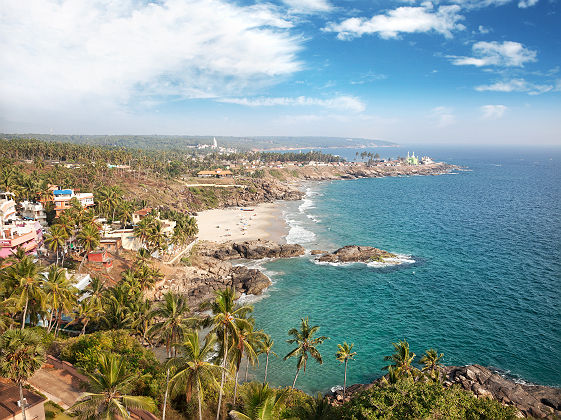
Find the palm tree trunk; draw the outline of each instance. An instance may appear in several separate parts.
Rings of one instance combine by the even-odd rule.
[[[263,383],[265,384],[267,380],[268,367],[269,359],[269,353],[267,353],[266,358],[265,374]]]
[[[346,388],[347,370],[347,365],[348,361],[346,358],[345,362],[344,377],[344,385],[343,394],[343,398],[345,398]]]
[[[83,258],[80,264],[78,272],[80,273],[81,270],[86,258],[87,258],[87,253],[88,255],[87,251]]]
[[[164,397],[163,407],[162,414],[162,420],[165,420],[166,416],[166,410],[168,394],[169,384],[169,367],[166,372],[166,387]]]
[[[199,420],[203,420],[202,413],[202,391],[200,388],[200,383],[198,383],[197,388],[198,400],[198,404]]]
[[[88,321],[85,321],[83,324],[83,325],[80,335],[84,335],[85,334],[86,326],[87,328]]]
[[[299,373],[300,368],[299,370],[298,368],[293,382],[292,388],[294,389],[295,388],[295,384]]]
[[[218,404],[216,418],[216,420],[219,420],[220,416],[222,399],[223,389],[224,384],[225,380],[226,369],[227,357],[228,348],[227,345],[227,330],[225,326],[224,331],[224,346],[223,367],[220,386]]]
[[[235,381],[234,392],[234,396],[233,403],[235,406],[237,397],[238,379],[239,373],[239,368],[236,368]]]
[[[22,383],[20,382],[19,381],[19,385],[20,403],[22,411],[22,420],[26,420],[25,406],[25,402],[24,400]]]
[[[21,330],[23,331],[25,327],[25,324],[27,312],[28,307],[29,297],[26,298],[26,303],[24,309],[22,317],[22,321]]]
[[[248,378],[249,362],[250,364],[249,358],[247,358],[247,362],[246,366],[245,375],[244,381],[247,382]]]

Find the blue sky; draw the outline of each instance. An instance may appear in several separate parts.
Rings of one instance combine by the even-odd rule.
[[[0,62],[0,130],[4,132],[231,135],[310,135],[376,138],[405,143],[489,144],[561,144],[561,14],[558,0],[512,0],[380,1],[288,0],[265,1],[185,0],[0,0]]]

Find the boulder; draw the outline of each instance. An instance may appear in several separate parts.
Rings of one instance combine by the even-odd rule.
[[[244,266],[233,266],[230,273],[233,283],[237,291],[247,294],[260,295],[265,289],[271,285],[271,280],[257,269],[250,269]]]
[[[323,262],[360,262],[381,261],[385,258],[391,258],[397,255],[373,247],[367,246],[348,245],[337,250],[330,254],[325,254],[318,258],[318,261]]]
[[[328,254],[328,251],[318,250],[313,250],[309,253],[311,253],[311,255],[321,255]]]

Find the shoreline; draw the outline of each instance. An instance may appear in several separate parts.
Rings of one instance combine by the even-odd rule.
[[[261,203],[244,208],[253,210],[244,212],[241,207],[233,207],[200,211],[196,216],[199,232],[197,236],[200,241],[209,241],[221,243],[229,241],[235,242],[256,240],[260,239],[285,244],[289,228],[283,216],[283,211],[281,207],[284,201],[277,201],[272,203]]]

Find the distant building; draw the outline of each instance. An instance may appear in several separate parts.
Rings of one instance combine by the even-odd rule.
[[[47,226],[47,217],[42,203],[36,203],[25,201],[21,202],[22,208],[22,216],[24,219],[37,221],[43,226]]]
[[[99,251],[95,251],[88,254],[88,262],[93,263],[94,268],[103,268],[108,269],[112,267],[113,261],[109,253],[105,250],[101,250]]]
[[[218,147],[217,141],[215,137],[213,139],[213,143],[212,147],[213,149],[217,149]]]
[[[148,207],[134,212],[132,216],[132,221],[133,225],[136,225],[144,218],[150,213],[151,213],[153,209]]]
[[[203,178],[216,177],[218,178],[229,177],[233,176],[233,173],[229,170],[215,169],[217,170],[213,170],[203,171],[198,172],[197,176]]]
[[[407,155],[406,162],[410,165],[418,165],[419,163],[418,157],[416,157],[414,151],[413,153],[410,157],[409,151]]]
[[[19,386],[4,379],[0,379],[0,420],[22,420],[22,410],[20,406],[20,401]],[[45,420],[45,415],[44,404],[47,399],[27,389],[23,388],[24,399],[26,406],[26,418],[33,420]]]
[[[52,201],[54,202],[55,206],[56,215],[59,216],[62,212],[70,207],[70,202],[72,198],[76,198],[80,203],[84,207],[89,207],[94,205],[94,198],[93,193],[75,193],[73,189],[59,189],[55,185],[53,191],[53,196]]]

